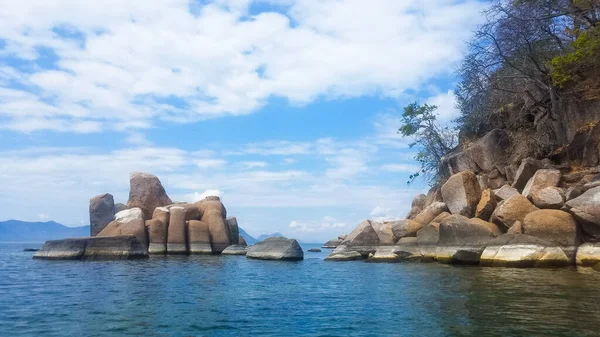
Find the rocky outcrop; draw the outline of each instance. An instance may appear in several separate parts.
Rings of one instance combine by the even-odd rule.
[[[148,246],[148,241],[146,229],[142,211],[138,208],[121,211],[115,215],[115,220],[105,227],[97,236],[98,237],[126,236],[131,235],[135,236],[139,242],[143,245],[144,249],[146,250]]]
[[[194,204],[186,203],[176,203],[169,205],[165,206],[165,208],[169,209],[173,207],[183,207],[185,210],[185,219],[186,221],[193,220],[200,220],[201,216],[199,208]]]
[[[201,221],[197,220],[190,220],[188,223],[188,230],[189,250],[190,254],[212,254],[212,248],[210,240],[210,235],[209,228],[207,224]]]
[[[473,143],[467,149],[445,156],[442,160],[440,169],[443,175],[448,176],[463,171],[469,170],[475,172],[488,172],[494,169],[495,166],[505,160],[506,154],[505,150],[509,147],[510,141],[508,135],[503,129],[495,129],[488,132],[485,136]]]
[[[126,205],[122,203],[115,203],[114,208],[114,212],[115,214],[127,209],[127,205]]]
[[[195,204],[199,209],[202,216],[201,220],[208,225],[210,236],[210,240],[213,253],[220,253],[231,244],[230,237],[230,231],[225,222],[226,216],[226,210],[219,197],[214,196],[210,196],[199,202],[195,203]]]
[[[596,187],[587,191],[578,197],[571,200],[567,201],[563,209],[573,214],[587,235],[593,240],[600,240],[600,187]]]
[[[411,209],[409,213],[406,218],[408,219],[412,219],[422,211],[426,206],[427,200],[427,196],[424,194],[420,194],[414,197],[411,205]]]
[[[115,212],[115,208],[113,196],[108,193],[98,195],[90,199],[89,207],[90,223],[90,235],[95,236],[103,230],[114,218]]]
[[[450,213],[470,217],[474,215],[476,208],[481,196],[481,191],[477,177],[472,171],[464,171],[453,175],[446,182],[441,189],[443,200],[449,209]]]
[[[248,246],[246,257],[251,259],[272,260],[294,261],[303,260],[303,250],[295,239],[289,239],[282,237],[270,237],[249,247]]]
[[[68,259],[76,260],[77,259],[123,259],[144,258],[148,256],[145,246],[137,240],[135,236],[127,235],[125,236],[101,237],[102,236],[83,238],[67,239],[47,241],[42,248],[35,253],[33,258],[38,259],[49,259],[53,260]]]
[[[128,208],[133,208],[138,207],[144,212],[145,218],[150,219],[155,208],[172,204],[171,200],[167,195],[163,186],[158,178],[151,174],[139,172],[133,172],[130,176],[130,188],[129,199],[127,205]]]
[[[227,247],[223,250],[221,254],[226,255],[246,255],[248,247],[235,244]]]
[[[438,241],[439,243],[439,231],[440,223],[432,223],[426,226],[417,233],[417,244],[420,254],[425,261],[434,260],[436,256]]]
[[[207,197],[193,204],[198,207],[201,217],[208,209],[216,209],[222,214],[223,218],[227,218],[227,212],[225,207],[218,196],[207,196]]]
[[[167,254],[187,254],[188,250],[186,236],[187,232],[186,225],[186,208],[177,206],[169,209],[170,214],[168,230],[167,243]]]
[[[394,251],[396,247],[394,246],[382,246],[377,249],[377,250],[373,255],[368,258],[367,262],[399,262],[399,260],[397,256]]]
[[[506,267],[540,267],[568,265],[570,261],[563,251],[557,246],[538,238],[523,234],[504,234],[488,243],[480,258],[480,264],[483,266]]]
[[[461,215],[453,215],[442,221],[439,227],[439,238],[435,257],[438,261],[447,263],[470,264],[475,264],[479,262],[479,257],[485,248],[486,244],[495,237],[495,233],[487,226],[477,222],[473,222]]]
[[[569,258],[574,260],[577,248],[581,241],[579,236],[577,223],[572,215],[566,212],[559,210],[544,209],[529,213],[524,219],[522,225],[522,232],[527,235],[539,238],[554,245],[559,246]]]
[[[527,198],[522,195],[518,194],[512,196],[497,207],[492,216],[492,222],[493,222],[505,230],[507,230],[513,225],[515,221],[523,221],[526,215],[534,211],[538,210]]]
[[[247,246],[247,243],[244,237],[243,236],[239,236],[239,241],[238,239],[239,245],[243,246]]]

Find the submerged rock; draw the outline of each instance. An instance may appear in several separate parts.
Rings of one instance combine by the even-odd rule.
[[[505,234],[488,243],[480,258],[480,265],[484,266],[505,267],[537,267],[562,266],[570,264],[570,260],[559,247],[541,239],[523,234]]]
[[[221,254],[226,255],[246,255],[247,253],[247,248],[248,247],[235,244],[227,247],[221,252]]]
[[[34,259],[69,259],[73,260],[80,259],[120,259],[143,258],[148,256],[147,251],[145,246],[137,240],[135,236],[127,235],[128,236],[97,237],[78,238],[46,241],[43,247],[34,254]]]
[[[294,261],[303,260],[303,250],[295,239],[289,239],[282,237],[270,237],[249,247],[246,256],[247,258],[267,260],[283,260]]]
[[[317,248],[311,248],[306,251],[310,252],[321,252],[321,249]]]

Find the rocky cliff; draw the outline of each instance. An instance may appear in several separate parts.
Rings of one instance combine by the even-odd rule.
[[[338,245],[327,259],[336,261],[362,259],[370,261],[435,261],[462,264],[479,264],[489,266],[534,267],[576,264],[581,265],[592,265],[600,263],[600,104],[596,103],[580,107],[577,114],[568,114],[573,105],[563,107],[563,118],[553,130],[562,130],[549,144],[551,151],[529,151],[535,141],[504,127],[500,122],[480,138],[461,145],[442,159],[440,182],[425,195],[416,196],[406,220],[380,223],[372,221],[364,221]]]

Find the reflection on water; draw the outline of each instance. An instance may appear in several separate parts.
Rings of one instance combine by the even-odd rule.
[[[328,252],[306,254],[302,262],[279,262],[250,260],[237,256],[191,256],[157,257],[146,260],[102,262],[31,260],[31,254],[21,249],[36,245],[0,244],[0,336],[258,336],[286,336],[295,334],[318,336],[600,336],[600,294],[597,290],[600,274],[590,269],[510,269],[448,266],[436,264],[370,264],[359,262],[334,263],[322,261]]]

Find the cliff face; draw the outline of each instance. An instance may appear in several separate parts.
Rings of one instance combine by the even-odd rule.
[[[559,114],[551,121],[548,116],[533,116],[527,127],[516,129],[498,117],[493,127],[481,137],[462,144],[442,159],[439,183],[431,189],[426,197],[416,196],[407,220],[387,223],[363,222],[347,238],[364,237],[357,250],[355,241],[345,239],[332,253],[330,260],[350,260],[362,257],[372,261],[438,261],[448,263],[477,264],[492,266],[534,267],[575,264],[592,265],[600,263],[600,102],[563,101]],[[381,233],[387,226],[394,236],[391,244],[376,235],[367,236],[363,233]]]

